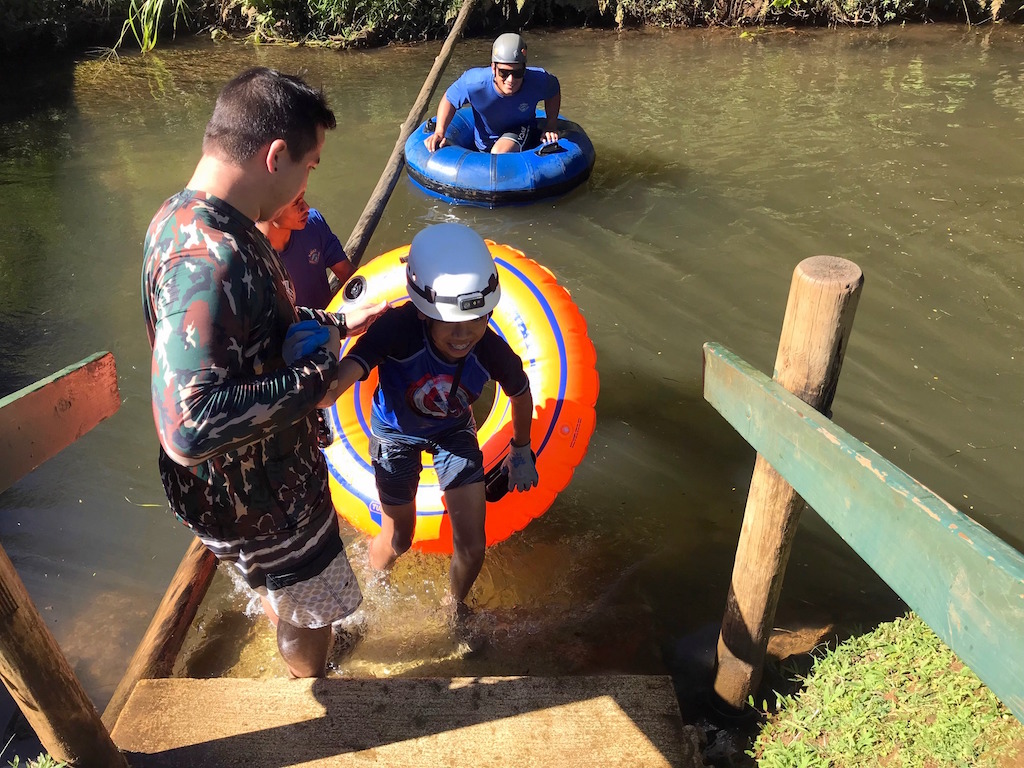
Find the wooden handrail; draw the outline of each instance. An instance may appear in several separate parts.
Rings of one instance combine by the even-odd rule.
[[[55,455],[119,409],[120,402],[114,358],[110,352],[100,352],[20,390],[0,399],[0,494],[47,459]]]
[[[81,768],[127,768],[127,763],[114,744],[99,715],[31,599],[7,554],[0,548],[0,677],[50,756]],[[117,411],[120,403],[114,359],[110,353],[99,353],[0,400],[0,492]]]
[[[704,348],[704,397],[908,605],[933,629],[1023,723],[1024,719],[1024,656],[1020,653],[1024,631],[1024,555],[942,499],[860,441],[721,346],[707,343]]]

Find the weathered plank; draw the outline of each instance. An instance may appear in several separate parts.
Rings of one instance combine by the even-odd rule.
[[[330,679],[312,680],[172,679],[139,681],[112,734],[135,768],[177,768],[183,766],[278,768],[285,765],[322,766],[362,766],[370,764],[399,768],[426,768],[457,765],[551,768],[676,766],[682,768],[702,766],[694,737],[683,725],[670,678],[663,676],[609,676],[601,677],[505,677],[437,679]]]
[[[183,642],[215,574],[217,562],[215,557],[197,537],[186,552],[147,630],[102,715],[103,722],[107,728],[113,728],[136,683],[141,679],[166,677],[170,674]]]
[[[16,701],[45,748],[57,759],[85,768],[110,768],[128,765],[114,745],[97,712],[36,609],[7,554],[0,547],[0,679]],[[0,493],[118,410],[120,403],[114,359],[110,353],[98,353],[0,400]]]
[[[754,368],[717,344],[704,344],[704,397],[794,488],[922,618],[1024,723],[1024,556]]]
[[[100,352],[12,394],[0,399],[0,493],[83,435],[119,409],[120,401],[114,357],[110,352]]]

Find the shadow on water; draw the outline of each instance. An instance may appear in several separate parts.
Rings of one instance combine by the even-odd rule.
[[[64,58],[40,68],[38,77],[16,77],[9,68],[0,82],[0,104],[4,105],[0,113],[0,160],[6,161],[15,158],[35,157],[40,152],[56,153],[58,157],[67,152],[66,142],[52,140],[66,135],[65,126],[68,116],[74,113],[75,61]]]
[[[5,360],[0,372],[0,397],[32,383],[40,377],[32,366],[32,346],[45,336],[50,322],[34,308],[50,305],[44,298],[53,282],[52,265],[47,264],[46,244],[57,239],[55,231],[60,229],[54,201],[59,197],[57,178],[61,167],[72,151],[67,125],[74,117],[74,62],[68,59],[42,67],[38,77],[16,77],[9,71],[0,81],[0,186],[9,187],[11,192],[0,192],[4,210],[4,226],[0,236],[0,359]]]
[[[589,183],[593,191],[604,192],[619,190],[627,185],[652,186],[683,190],[690,186],[690,171],[684,164],[674,161],[666,154],[658,154],[648,149],[638,148],[629,145],[621,147],[617,144],[595,143],[597,159]]]
[[[662,662],[673,678],[684,716],[708,716],[717,637],[726,599],[754,456],[754,452],[703,399],[699,381],[671,382],[633,372],[635,389],[643,396],[626,399],[610,397],[599,403],[599,424],[627,423],[638,432],[623,451],[638,459],[633,465],[627,455],[609,457],[632,495],[633,528],[645,532],[642,547],[649,550],[622,572],[620,594],[649,607]],[[804,648],[796,641],[778,648],[780,662],[791,653],[805,652],[822,640],[834,640],[902,614],[907,608],[868,566],[852,555],[848,545],[809,509],[803,512],[788,567],[789,582],[782,587],[774,626],[780,635],[811,638]],[[781,684],[778,675],[766,673],[760,692],[766,697]],[[649,499],[677,498],[674,506],[650,505]],[[686,466],[686,472],[671,476],[672,468]],[[615,532],[605,530],[600,535],[615,537]],[[614,581],[604,585],[613,591]]]

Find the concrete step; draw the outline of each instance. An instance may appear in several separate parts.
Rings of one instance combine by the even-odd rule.
[[[286,766],[387,766],[391,768],[429,768],[433,766],[514,766],[518,768],[591,768],[595,766],[668,766],[690,768],[701,766],[694,730],[683,726],[670,678],[666,676],[611,676],[581,677],[505,677],[422,679],[168,679],[140,681],[131,695],[111,735],[134,768],[224,767],[279,768]]]

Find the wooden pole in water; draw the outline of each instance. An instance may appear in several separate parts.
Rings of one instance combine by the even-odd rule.
[[[728,706],[742,709],[761,680],[766,649],[794,536],[804,503],[789,484],[759,455],[753,472],[718,647],[714,691]],[[804,260],[795,268],[779,345],[773,378],[789,391],[820,412],[829,415],[863,282],[863,273],[855,263],[837,257],[817,256]]]
[[[188,630],[208,589],[216,570],[217,559],[197,538],[191,544],[181,562],[148,628],[104,712],[101,720],[112,731],[138,680],[169,677]]]
[[[458,15],[404,123],[387,164],[360,218],[345,245],[345,250],[349,260],[358,268],[368,242],[379,221],[404,165],[404,146],[410,134],[418,127],[427,106],[446,67],[455,44],[467,22],[476,0],[464,0]],[[340,286],[332,273],[330,277],[332,293],[336,293]]]
[[[20,708],[42,744],[52,757],[80,768],[127,768],[128,764],[113,742],[98,713],[76,677],[69,663],[40,617],[10,559],[0,547],[0,678]]]

